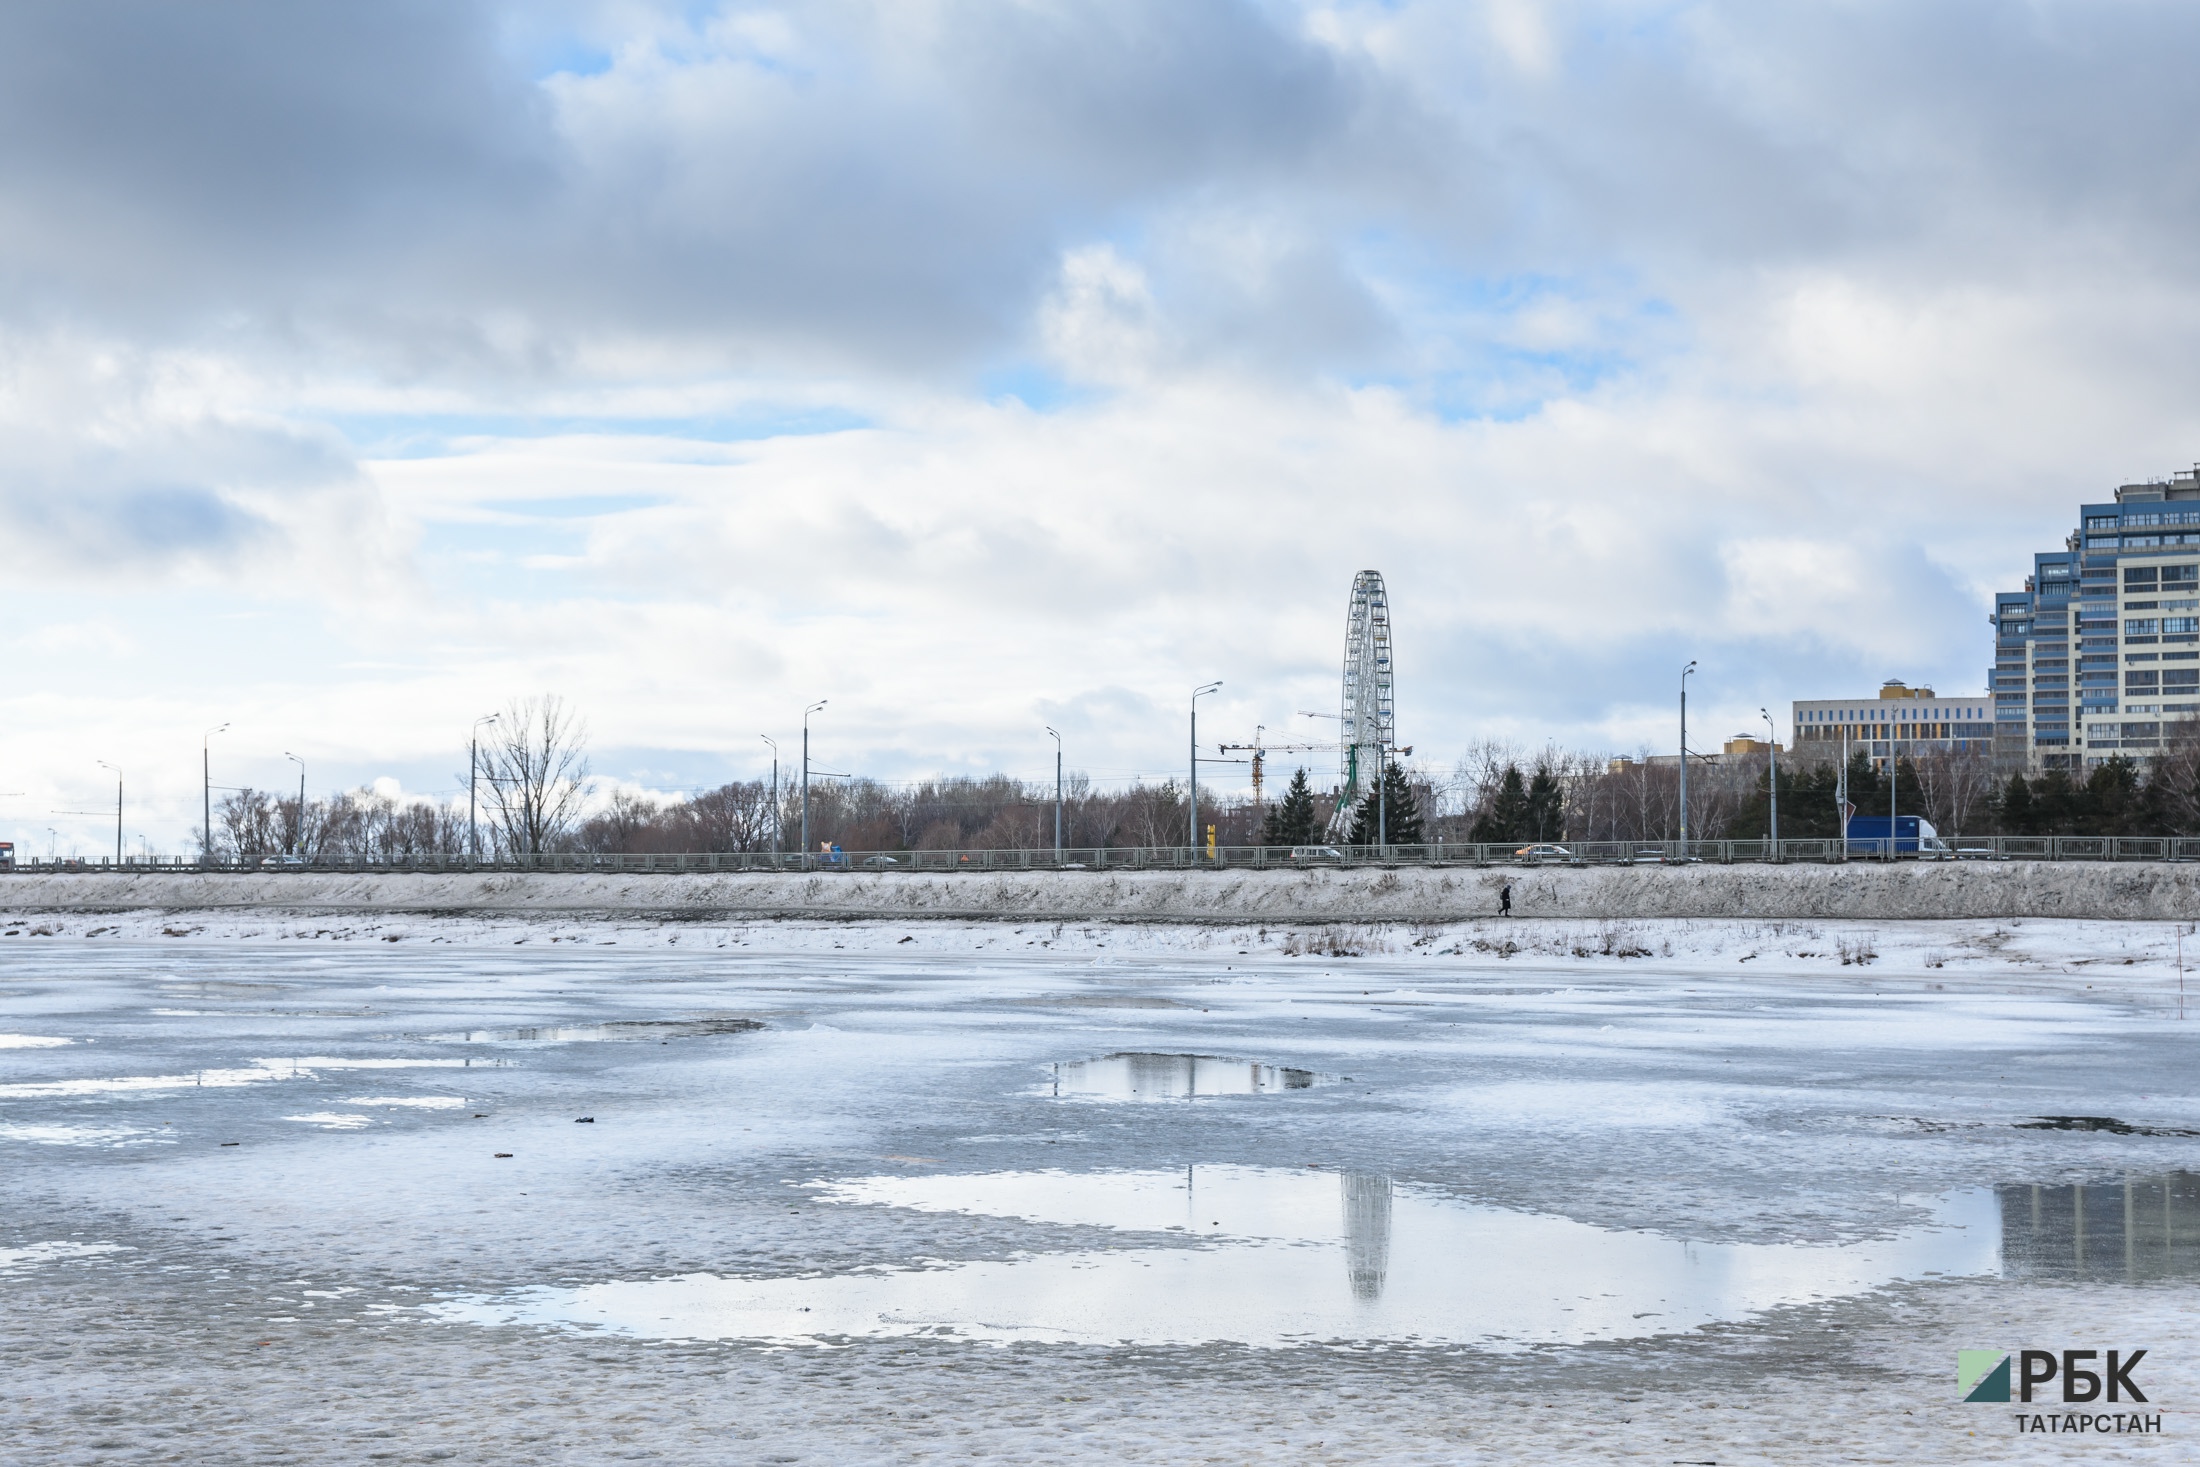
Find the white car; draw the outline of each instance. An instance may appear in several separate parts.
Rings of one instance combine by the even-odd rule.
[[[1292,848],[1291,859],[1295,862],[1341,862],[1344,858],[1342,851],[1335,846],[1300,846]]]

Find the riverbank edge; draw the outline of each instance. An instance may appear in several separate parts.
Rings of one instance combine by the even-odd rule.
[[[1905,920],[2036,918],[2163,921],[2200,920],[2200,864],[1984,862],[1902,865],[1460,868],[1243,871],[881,873],[241,873],[25,874],[0,878],[0,911],[11,914],[181,911],[587,918],[660,921],[899,920],[1238,923],[1456,922],[1495,915],[1506,884],[1517,919],[1715,918]]]

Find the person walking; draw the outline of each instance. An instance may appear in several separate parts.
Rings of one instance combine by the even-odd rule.
[[[1501,887],[1500,894],[1500,916],[1507,917],[1512,916],[1512,885],[1508,882]]]

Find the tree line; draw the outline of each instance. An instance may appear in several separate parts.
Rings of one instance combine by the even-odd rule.
[[[556,697],[516,700],[499,715],[462,780],[476,799],[399,798],[366,788],[308,800],[250,788],[226,794],[203,848],[229,856],[393,860],[544,853],[731,853],[800,850],[804,826],[800,787],[741,780],[682,796],[596,787],[589,772],[586,726]],[[1354,845],[1392,844],[1670,841],[1679,834],[1681,783],[1675,762],[1520,749],[1485,740],[1447,771],[1393,764],[1346,816],[1343,839]],[[1858,754],[1847,766],[1847,799],[1863,814],[1921,814],[1945,835],[2168,835],[2200,832],[2200,736],[2185,732],[2146,767],[2115,757],[2076,778],[2058,770],[2033,778],[1998,773],[1984,752],[1929,750],[1883,771]],[[855,851],[1053,848],[1056,816],[1055,788],[994,774],[891,783],[864,778],[812,778],[808,810],[809,844]],[[1184,846],[1194,829],[1183,786],[1173,779],[1101,791],[1084,775],[1070,775],[1060,804],[1061,840],[1067,848]],[[1273,799],[1201,787],[1196,828],[1223,846],[1299,847],[1329,840],[1339,795],[1300,767]],[[1755,758],[1694,763],[1687,783],[1688,829],[1694,839],[1763,838],[1773,802],[1771,771]],[[1826,757],[1782,755],[1777,790],[1783,838],[1836,836],[1840,768]]]

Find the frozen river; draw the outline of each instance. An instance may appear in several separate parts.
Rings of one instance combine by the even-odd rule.
[[[6,1437],[19,1460],[899,1461],[943,1457],[1343,1461],[2028,1459],[2006,1409],[1962,1404],[1953,1384],[1957,1349],[2143,1346],[2165,1436],[2087,1445],[2108,1455],[2178,1453],[2200,1371],[2200,1110],[2193,1038],[2150,986],[2013,960],[1828,965],[1775,952],[1597,962],[1396,953],[1350,958],[1116,943],[1106,951],[952,951],[849,928],[842,949],[605,944],[22,939],[0,953],[0,1291],[8,1299]]]

